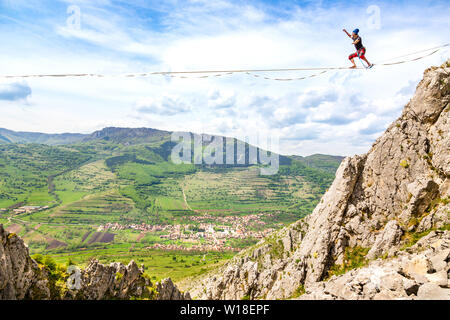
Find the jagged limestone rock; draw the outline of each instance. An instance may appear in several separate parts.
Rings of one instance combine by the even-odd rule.
[[[304,300],[321,299],[325,298],[330,300],[345,299],[359,300],[378,299],[450,299],[450,287],[448,281],[448,273],[450,269],[450,231],[437,233],[433,233],[421,243],[410,248],[409,253],[401,251],[398,257],[386,260],[379,259],[371,262],[367,267],[352,270],[341,276],[334,276],[326,282],[317,282],[306,288],[306,293],[298,299]]]
[[[418,293],[418,298],[422,300],[450,300],[450,290],[448,289],[444,289],[437,285],[433,283],[427,283],[420,287]]]
[[[391,246],[394,246],[399,243],[402,235],[403,235],[403,231],[396,220],[390,220],[386,225],[383,230],[376,238],[375,242],[372,247],[368,253],[367,258],[372,259],[379,257],[385,250]]]
[[[46,299],[50,298],[50,291],[48,287],[45,270],[41,270],[36,262],[30,257],[28,248],[18,236],[3,229],[3,225],[0,225],[0,300],[33,299]]]
[[[70,292],[76,299],[96,300],[111,299],[128,299],[134,297],[151,296],[148,287],[152,287],[152,283],[147,279],[143,277],[143,270],[139,269],[136,263],[132,261],[126,266],[120,263],[112,263],[108,266],[100,263],[96,260],[92,260],[89,264],[86,269],[82,271],[82,289]]]
[[[86,300],[129,299],[135,298],[166,300],[191,300],[189,293],[183,293],[174,285],[170,279],[166,279],[160,283],[153,285],[149,279],[145,276],[143,268],[139,268],[133,260],[126,266],[121,263],[112,263],[108,266],[100,263],[96,260],[92,260],[86,268],[80,272],[79,288],[69,288],[65,287],[57,289],[50,279],[48,272],[44,266],[39,264],[30,257],[28,248],[20,237],[12,233],[7,232],[0,223],[0,300],[20,300],[24,299],[39,300],[49,299]]]
[[[189,294],[190,293],[184,293],[180,292],[170,278],[168,278],[163,280],[157,284],[158,300],[190,300],[191,298]]]
[[[343,263],[353,248],[362,248],[369,252],[368,258],[372,259],[386,255],[393,256],[415,233],[448,226],[449,221],[450,131],[450,60],[443,65],[427,69],[412,99],[405,107],[402,114],[373,145],[368,154],[345,159],[337,171],[335,180],[311,215],[275,234],[270,238],[243,252],[219,269],[195,281],[189,290],[194,297],[202,299],[234,299],[251,298],[284,299],[292,297],[300,286],[311,286],[326,278],[330,269],[334,265]],[[382,291],[370,298],[399,298],[388,291]],[[408,291],[414,291],[416,284],[410,285]],[[331,298],[323,293],[316,298]]]

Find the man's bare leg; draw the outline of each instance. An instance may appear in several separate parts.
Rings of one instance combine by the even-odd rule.
[[[372,65],[365,57],[361,58],[367,63],[369,67]]]
[[[354,59],[351,59],[351,61],[353,65],[353,66],[349,68],[351,69],[356,69],[357,67],[354,61]]]

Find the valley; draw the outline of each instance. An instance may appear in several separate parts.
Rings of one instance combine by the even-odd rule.
[[[88,136],[71,135],[70,143],[64,144],[55,135],[51,137],[57,145],[33,143],[28,133],[26,142],[0,144],[0,222],[8,230],[21,236],[28,245],[32,254],[48,255],[60,263],[71,262],[85,267],[93,257],[104,263],[118,261],[126,263],[133,259],[144,266],[158,279],[170,277],[176,281],[205,272],[223,263],[240,251],[254,244],[269,234],[309,214],[331,183],[342,158],[321,155],[303,158],[280,156],[280,171],[274,176],[261,176],[258,165],[211,165],[175,164],[170,161],[171,142],[169,133],[152,129],[107,128]],[[20,132],[8,135],[20,140]],[[41,142],[46,136],[38,135]]]

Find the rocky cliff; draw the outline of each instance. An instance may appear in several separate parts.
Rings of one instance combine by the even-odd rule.
[[[38,263],[29,256],[28,249],[22,240],[17,236],[4,230],[2,225],[0,225],[0,300],[9,299],[44,299],[50,297],[50,292],[48,284],[47,274],[39,269]]]
[[[139,268],[133,260],[126,266],[120,263],[113,263],[108,266],[102,264],[95,260],[91,261],[84,270],[75,269],[71,270],[45,261],[36,261],[30,257],[28,248],[20,237],[12,233],[6,232],[0,224],[0,300],[44,299],[93,300],[116,299],[135,299],[172,300],[190,300],[189,293],[181,293],[169,278],[161,282],[153,284],[144,272],[143,268]]]
[[[379,259],[372,261],[365,267],[351,270],[342,275],[334,276],[327,281],[317,282],[308,287],[303,295],[299,296],[299,300],[325,300],[348,299],[356,300],[361,299],[389,300],[394,299],[415,299],[450,300],[450,294],[448,274],[450,263],[450,232],[436,230],[423,237],[415,244],[405,250],[399,250],[394,259]]]
[[[413,98],[405,107],[402,114],[374,144],[367,154],[344,159],[339,168],[334,182],[312,214],[275,234],[237,256],[220,269],[195,282],[190,291],[193,296],[204,299],[282,299],[296,297],[306,293],[305,298],[324,298],[371,299],[385,287],[381,286],[376,277],[384,272],[400,275],[392,281],[403,281],[408,284],[395,287],[398,292],[392,295],[385,293],[381,295],[387,298],[396,297],[425,298],[424,292],[437,292],[441,289],[448,293],[447,275],[449,268],[449,236],[450,118],[450,59],[444,65],[426,70]],[[411,274],[392,265],[401,266],[403,260],[413,259],[422,255],[420,264],[428,265],[425,274],[414,278]],[[416,242],[433,232],[442,245],[428,245],[429,253],[410,252],[408,257],[402,255],[408,249],[413,248]],[[358,275],[365,275],[369,283],[373,277],[376,283],[372,283],[373,292],[366,294],[361,283],[354,285],[361,289],[345,291],[343,287]],[[438,260],[439,267],[429,267],[430,259]],[[334,288],[334,293],[327,289],[327,285]]]

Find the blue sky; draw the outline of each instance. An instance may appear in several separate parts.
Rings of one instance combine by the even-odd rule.
[[[341,28],[360,28],[369,61],[376,62],[450,42],[450,7],[447,1],[230,1],[223,0],[159,1],[143,1],[84,0],[74,1],[0,0],[0,31],[2,42],[0,53],[0,74],[104,73],[112,76],[106,78],[26,79],[0,79],[0,127],[16,130],[48,132],[91,132],[106,126],[149,127],[173,131],[189,131],[240,137],[257,133],[281,137],[279,151],[286,154],[306,155],[316,153],[347,155],[366,152],[374,141],[400,113],[410,98],[426,67],[443,63],[449,56],[448,50],[411,64],[356,71],[335,71],[303,81],[278,82],[241,74],[203,79],[183,79],[154,76],[146,78],[122,78],[114,75],[133,72],[227,69],[279,68],[349,66],[348,55],[355,50]],[[310,72],[260,74],[272,77],[302,77]],[[80,29],[74,23],[72,5],[79,9]]]

